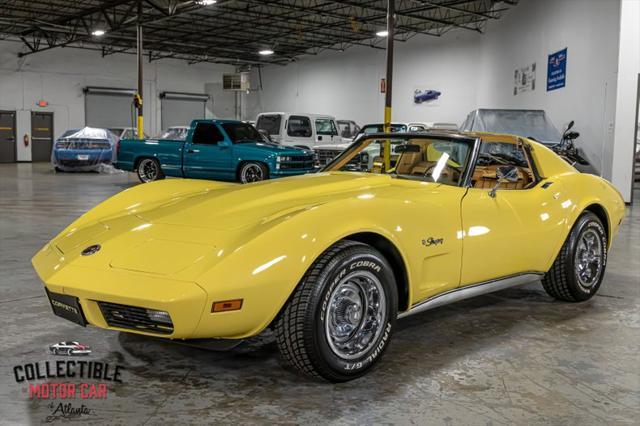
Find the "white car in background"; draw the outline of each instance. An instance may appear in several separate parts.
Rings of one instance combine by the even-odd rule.
[[[456,123],[438,122],[412,122],[407,124],[408,128],[407,132],[419,132],[431,130],[450,130],[457,131],[458,127]]]
[[[279,144],[309,149],[322,144],[329,144],[342,143],[342,139],[338,132],[338,127],[334,117],[329,115],[304,113],[270,112],[258,114],[255,127],[262,133],[266,133],[270,139]]]
[[[317,162],[318,166],[323,167],[350,145],[353,140],[361,134],[365,134],[380,133],[384,132],[384,123],[371,123],[363,126],[353,138],[345,140],[339,143],[317,145],[313,148],[316,154]],[[408,128],[407,123],[393,122],[390,124],[391,132],[407,132]],[[373,157],[368,159],[362,159],[363,164],[373,162]]]
[[[343,143],[348,143],[352,141],[359,132],[361,128],[357,125],[355,121],[349,120],[340,119],[336,121],[341,138]]]
[[[137,129],[132,127],[125,127],[121,128],[111,128],[107,129],[109,130],[117,136],[120,140],[125,139],[137,139]],[[148,134],[144,133],[144,139],[148,139]]]
[[[163,131],[157,136],[153,139],[166,140],[175,140],[182,141],[186,140],[187,135],[190,128],[189,126],[172,126]]]

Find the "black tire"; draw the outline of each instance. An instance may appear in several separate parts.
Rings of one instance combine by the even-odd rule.
[[[388,346],[395,324],[397,313],[397,288],[391,266],[378,251],[367,245],[358,242],[345,240],[334,245],[324,252],[308,270],[277,319],[275,326],[277,344],[285,363],[307,376],[334,382],[348,381],[362,376],[377,363]],[[340,355],[334,339],[330,336],[333,320],[340,315],[350,321],[359,321],[350,335],[361,337],[370,336],[361,349],[345,356]],[[353,280],[363,277],[364,282],[369,279],[377,292],[368,292],[366,298],[361,299],[363,306],[359,315],[350,309],[356,305],[345,306],[344,292],[337,292],[350,284],[349,277]],[[375,312],[381,316],[373,321],[368,315]],[[359,340],[350,338],[347,342]],[[375,301],[369,305],[369,300]]]
[[[137,163],[135,169],[136,174],[138,178],[142,183],[146,183],[158,180],[164,179],[165,177],[160,164],[157,159],[153,158],[141,158]]]
[[[553,264],[551,268],[545,275],[542,280],[543,287],[549,295],[559,300],[570,302],[579,302],[588,300],[596,294],[603,280],[607,258],[607,236],[606,231],[600,219],[594,214],[590,212],[584,212],[577,220]],[[591,249],[586,247],[593,247],[586,244],[590,240],[596,247]],[[585,264],[592,265],[587,268],[583,267]]]
[[[248,161],[242,163],[238,166],[237,177],[238,182],[243,183],[249,183],[256,182],[269,179],[269,170],[267,166],[259,162]]]
[[[54,167],[55,172],[60,173],[64,172],[64,170],[63,170],[57,166]]]

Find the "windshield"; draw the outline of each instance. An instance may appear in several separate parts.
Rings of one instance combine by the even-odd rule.
[[[278,114],[274,115],[263,115],[259,116],[256,125],[257,130],[262,130],[266,132],[270,135],[279,135],[280,131],[281,119],[281,115]]]
[[[369,138],[363,137],[355,142],[340,155],[325,167],[322,171],[355,171],[369,173],[389,174],[394,177],[399,178],[435,182],[455,186],[460,185],[467,169],[474,140],[465,138],[440,136],[426,136],[401,138],[396,136],[389,140],[373,137]],[[390,168],[385,171],[383,156],[383,146],[388,142],[391,150],[390,161]]]
[[[170,127],[162,132],[156,139],[165,140],[175,140],[182,141],[186,140],[187,135],[189,128],[185,127]]]
[[[247,123],[240,123],[223,123],[222,126],[224,130],[233,143],[254,142],[258,141],[263,143],[266,139],[257,131],[255,127]]]

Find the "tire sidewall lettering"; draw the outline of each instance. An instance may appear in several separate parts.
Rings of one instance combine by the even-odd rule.
[[[380,356],[384,351],[390,339],[393,326],[391,320],[392,310],[390,307],[391,300],[389,294],[386,294],[388,302],[386,316],[386,324],[375,345],[371,348],[359,358],[351,360],[341,358],[334,353],[330,348],[326,340],[325,327],[326,316],[330,298],[334,290],[344,277],[350,273],[360,270],[367,271],[376,275],[380,278],[382,282],[386,281],[385,270],[385,265],[369,255],[360,256],[356,259],[350,259],[343,265],[328,277],[329,283],[325,288],[320,307],[318,330],[324,348],[320,351],[326,353],[325,358],[330,357],[326,361],[333,369],[340,370],[347,374],[352,375],[371,366]],[[385,294],[387,289],[384,284]]]

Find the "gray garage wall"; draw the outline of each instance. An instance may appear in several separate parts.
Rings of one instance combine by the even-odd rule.
[[[130,96],[97,94],[87,93],[85,96],[85,121],[86,125],[92,127],[113,128],[136,127],[132,122],[132,112],[131,110],[132,100]]]
[[[0,41],[0,110],[17,110],[18,161],[31,161],[30,146],[26,147],[21,143],[22,135],[30,133],[30,110],[54,112],[54,127],[57,137],[68,128],[84,126],[85,121],[85,104],[83,88],[87,86],[136,88],[136,60],[134,55],[115,54],[103,58],[100,53],[75,49],[54,49],[19,59],[17,53],[25,49],[21,43]],[[223,73],[233,72],[235,67],[215,64],[197,64],[189,65],[185,62],[172,60],[160,60],[145,64],[144,87],[145,102],[144,115],[145,131],[151,135],[161,131],[161,108],[159,94],[164,91],[196,93],[206,93],[205,86],[209,83],[221,83]],[[220,103],[213,99],[206,103],[205,117],[222,116],[229,110],[233,111],[234,103],[229,106],[229,98],[223,98]],[[50,106],[44,108],[37,107],[36,102],[41,99],[48,101]],[[130,113],[128,102],[126,107],[117,111]]]
[[[165,129],[172,126],[180,126],[189,125],[192,120],[205,118],[205,102],[194,100],[170,99],[165,98],[161,100],[161,127]]]
[[[418,36],[406,43],[397,42],[395,56],[393,118],[400,121],[448,121],[460,124],[468,112],[477,107],[546,109],[556,126],[561,127],[573,119],[581,136],[578,141],[596,167],[602,170],[605,177],[611,177],[612,137],[615,102],[620,0],[522,0],[500,20],[488,24],[483,35],[457,28],[440,38]],[[259,111],[302,111],[327,113],[364,123],[383,120],[384,95],[379,92],[380,79],[384,77],[385,52],[365,47],[353,47],[342,53],[329,53],[306,57],[286,67],[270,66],[263,69],[262,77],[264,90],[244,96],[245,118],[254,118]],[[546,68],[547,54],[568,47],[567,87],[546,93]],[[533,62],[538,64],[536,91],[513,96],[513,74],[515,69]],[[411,98],[415,88],[436,89],[443,93],[436,106],[414,105]]]

